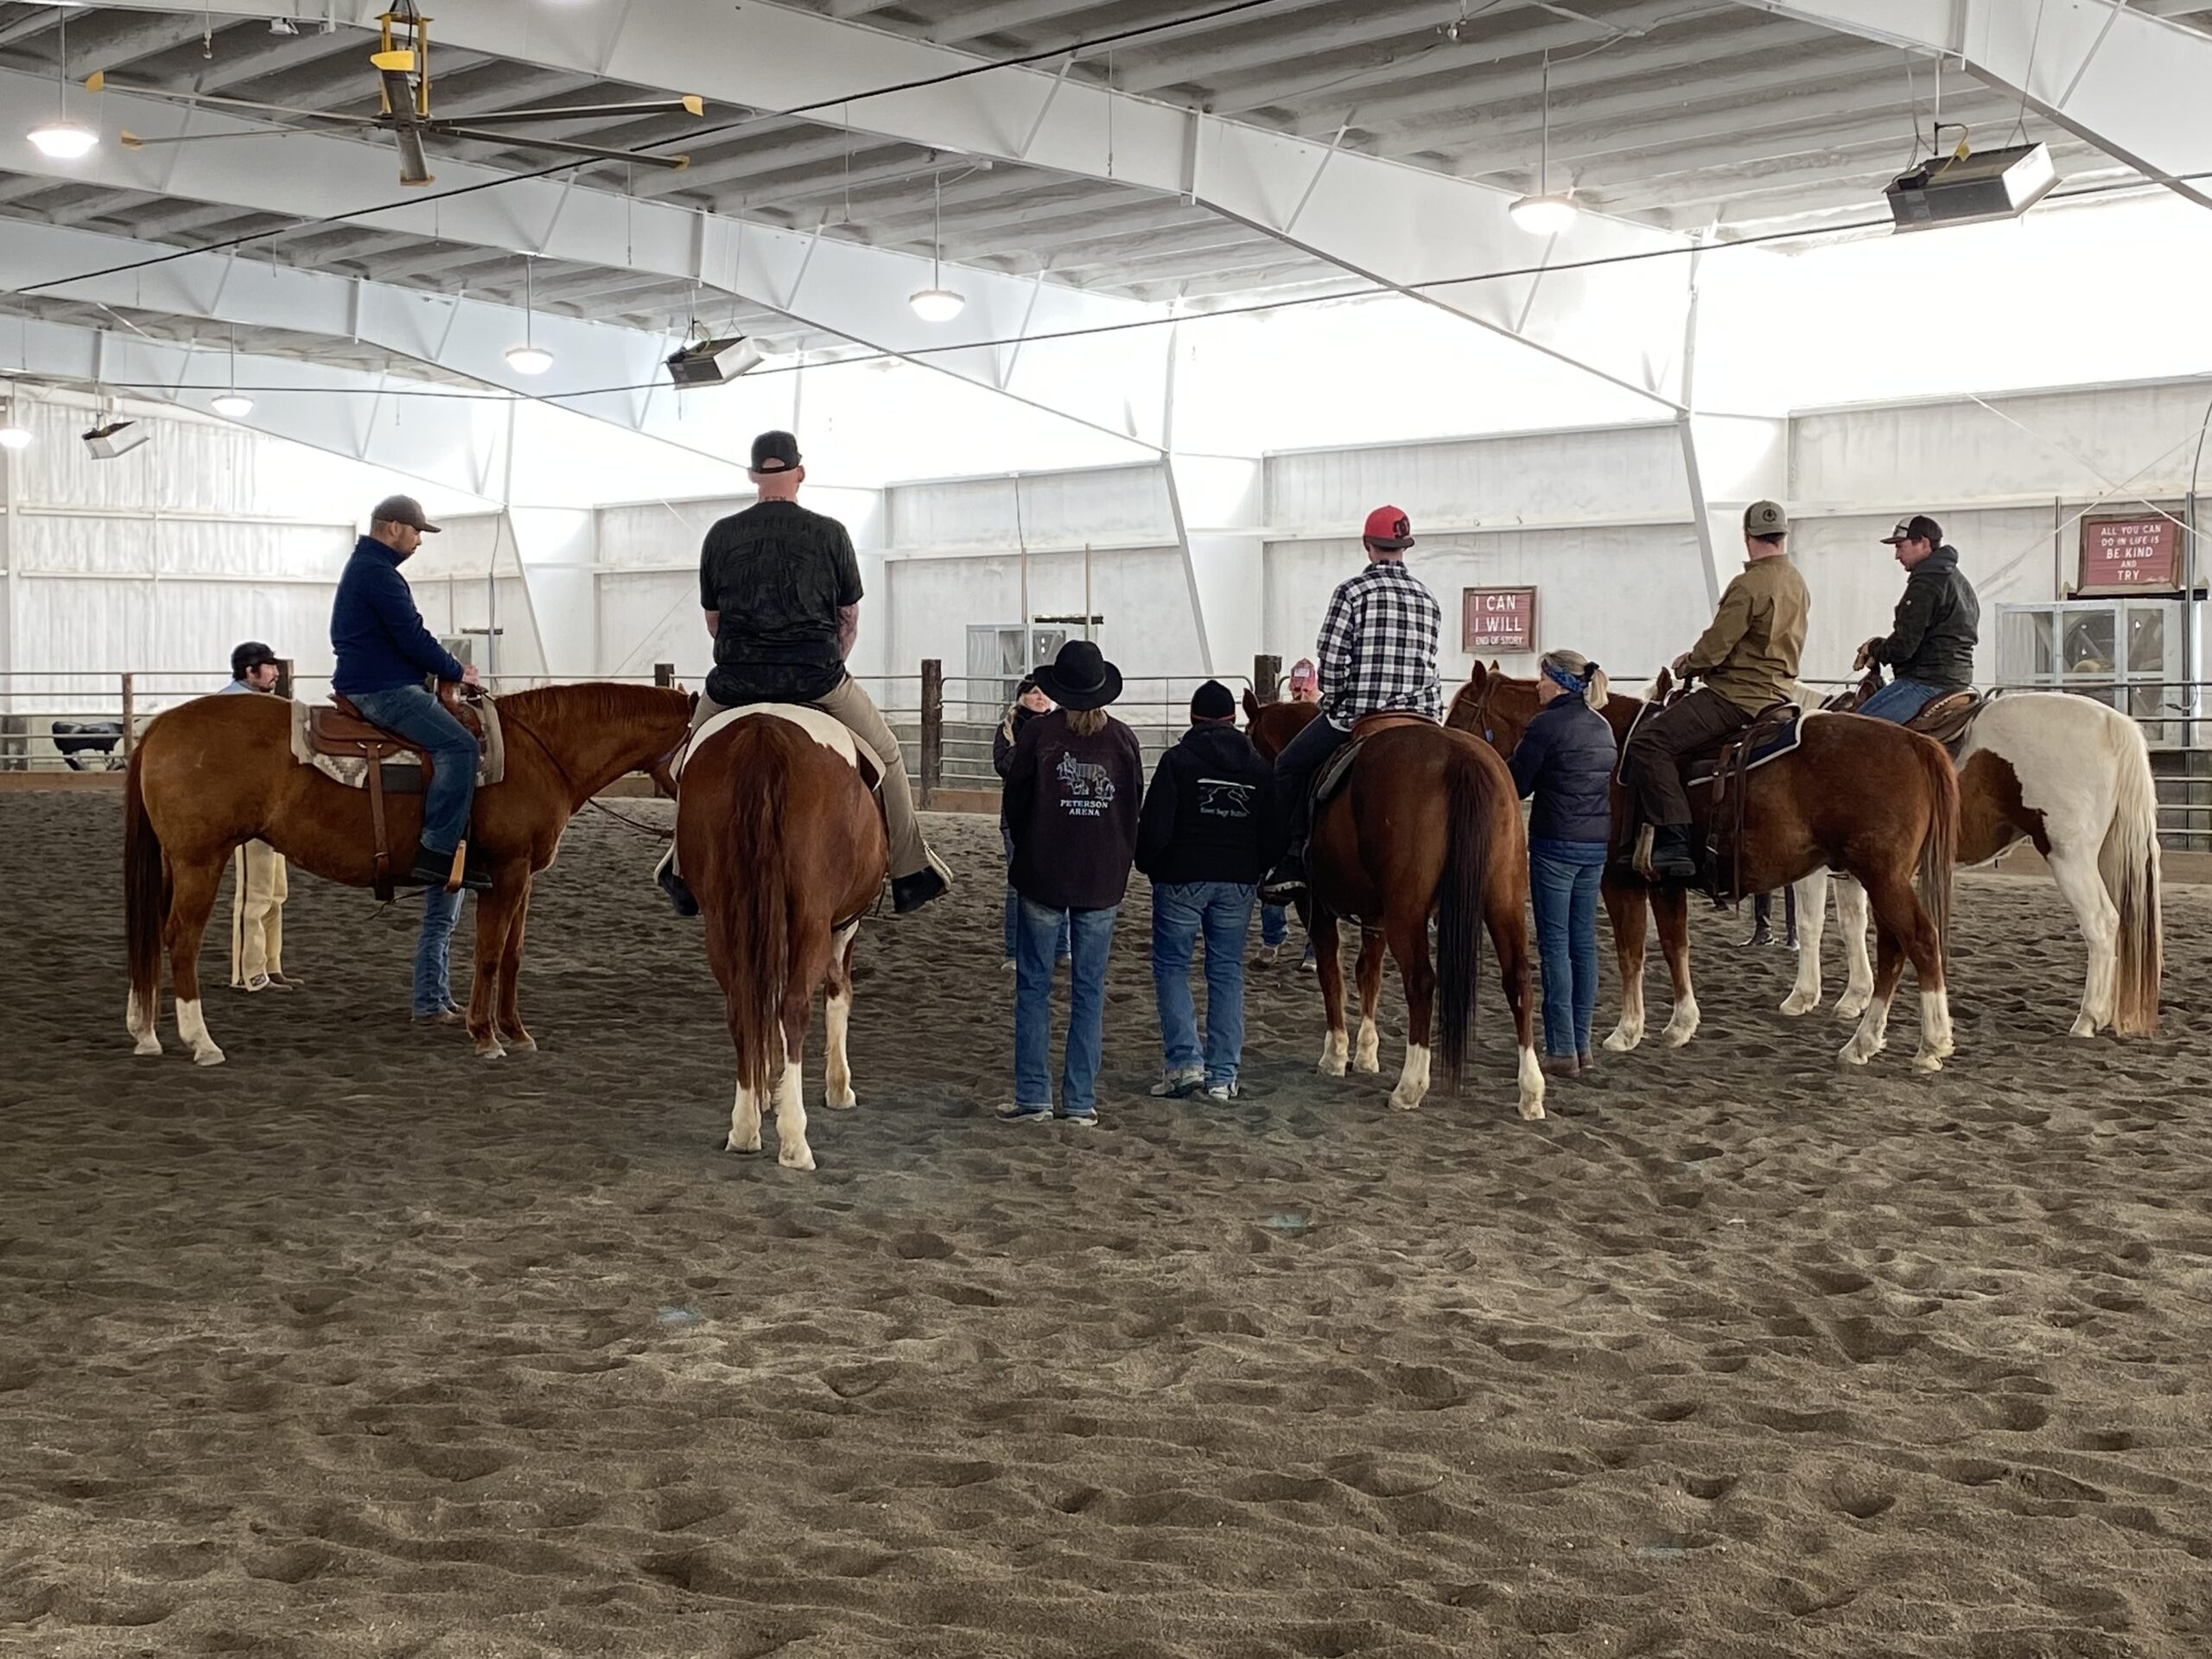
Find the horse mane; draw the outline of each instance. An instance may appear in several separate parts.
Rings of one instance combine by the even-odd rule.
[[[574,725],[587,727],[642,721],[677,706],[675,701],[687,695],[673,689],[604,681],[552,683],[499,696],[503,712],[510,711],[525,725],[538,730],[559,730]]]

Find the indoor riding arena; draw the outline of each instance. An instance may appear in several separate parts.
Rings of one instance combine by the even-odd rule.
[[[1530,1659],[2202,1659],[2212,1630],[2212,634],[2203,624],[2212,416],[2212,6],[2183,0],[1452,0],[1375,7],[1341,0],[446,0],[0,1],[0,1656],[1391,1657]]]

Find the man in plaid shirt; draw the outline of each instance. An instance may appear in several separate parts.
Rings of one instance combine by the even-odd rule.
[[[1348,742],[1353,723],[1367,715],[1387,710],[1411,712],[1440,721],[1442,705],[1436,662],[1441,621],[1440,605],[1423,584],[1403,567],[1403,553],[1414,544],[1407,516],[1395,506],[1382,506],[1367,516],[1363,538],[1369,565],[1336,588],[1318,638],[1321,716],[1308,723],[1276,759],[1274,774],[1279,799],[1291,832],[1287,850],[1262,890],[1268,902],[1283,903],[1305,889],[1305,847],[1311,824],[1313,780],[1330,756]]]

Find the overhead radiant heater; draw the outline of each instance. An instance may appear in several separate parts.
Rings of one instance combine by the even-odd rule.
[[[2048,194],[2058,181],[2047,146],[2043,143],[1969,152],[1963,142],[1951,155],[1932,158],[1894,180],[1885,189],[1897,231],[1908,231],[2017,218]]]

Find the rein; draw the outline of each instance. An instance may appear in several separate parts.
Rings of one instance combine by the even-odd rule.
[[[595,809],[636,834],[658,841],[674,841],[674,828],[666,828],[637,820],[601,802],[595,796],[583,791],[555,751],[525,723],[513,721],[511,715],[501,713],[502,724],[529,736],[563,779],[573,797],[581,797],[583,807]],[[481,694],[486,702],[498,701],[487,691]]]

